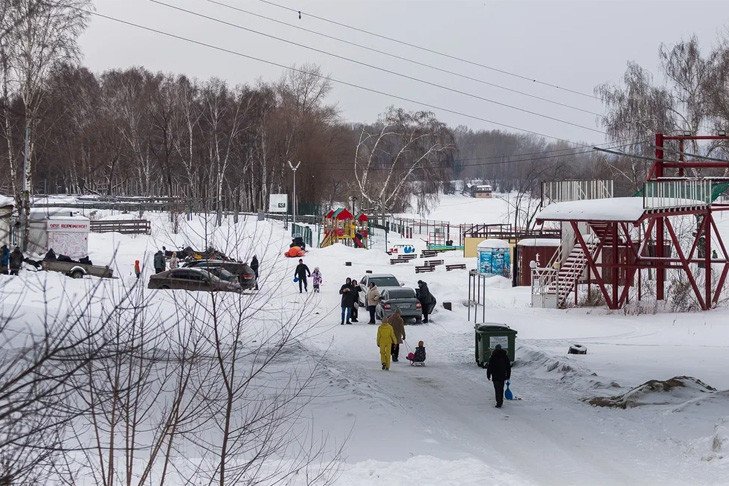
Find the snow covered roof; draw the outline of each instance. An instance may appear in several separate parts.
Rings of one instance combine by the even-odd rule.
[[[79,211],[65,208],[31,208],[30,213],[30,220],[36,221],[40,221],[52,218],[65,218],[80,217],[86,219],[82,216],[79,216]]]
[[[668,210],[684,208],[706,207],[706,201],[680,198],[652,197],[647,198],[635,197],[619,197],[615,198],[583,200],[555,203],[548,206],[537,215],[537,221],[613,221],[636,222],[641,219],[645,211],[644,202],[653,210]]]
[[[486,239],[477,245],[477,249],[502,248],[510,248],[510,244],[506,241],[497,239]]]
[[[537,215],[537,220],[544,220],[561,221],[565,220],[582,221],[594,220],[613,221],[627,221],[634,222],[639,220],[644,212],[643,199],[638,197],[619,197],[619,198],[584,200],[555,203],[548,206]]]
[[[561,245],[561,240],[553,238],[529,238],[518,241],[517,246],[524,247],[557,247]]]

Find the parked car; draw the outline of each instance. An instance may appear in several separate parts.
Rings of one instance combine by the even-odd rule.
[[[400,309],[403,319],[414,318],[416,323],[420,323],[422,318],[422,311],[421,304],[416,297],[415,289],[408,287],[388,287],[381,291],[381,296],[376,308],[376,317],[381,320],[393,314],[396,309]]]
[[[240,262],[217,260],[201,260],[188,261],[183,264],[183,268],[198,268],[207,270],[217,275],[216,269],[221,268],[232,274],[238,278],[238,282],[243,290],[249,290],[255,288],[256,284],[255,274],[249,265]],[[225,280],[225,276],[219,275],[218,276]]]
[[[366,304],[366,293],[369,286],[369,282],[374,282],[377,287],[381,291],[387,288],[400,288],[402,285],[393,274],[367,274],[358,281],[363,290],[359,294],[359,305],[364,307]]]
[[[222,280],[209,272],[205,270],[194,268],[179,268],[162,272],[151,276],[148,284],[148,288],[153,289],[178,289],[196,291],[225,291],[238,292],[242,290],[240,285],[235,282],[229,282]]]

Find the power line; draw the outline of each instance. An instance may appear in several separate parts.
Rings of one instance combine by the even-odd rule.
[[[591,153],[595,150],[606,151],[613,153],[620,153],[611,151],[604,149],[600,149],[596,146],[585,150],[577,151],[570,149],[560,149],[540,152],[520,153],[502,156],[487,156],[480,158],[454,159],[453,164],[463,161],[500,159],[490,162],[485,162],[459,165],[458,168],[475,167],[538,161],[562,157],[567,157]],[[617,144],[602,144],[605,145],[614,145],[610,148],[616,148],[634,144],[636,140],[625,143]],[[332,171],[352,171],[351,167],[346,168],[335,166],[334,168],[326,169]],[[415,170],[450,168],[446,166],[436,166],[434,167],[419,167]],[[390,167],[375,167],[368,170],[381,171],[389,171]],[[406,171],[411,170],[407,167],[393,169],[396,171]],[[318,168],[324,166],[332,166],[332,164],[317,164]],[[558,153],[566,150],[573,150],[568,153]],[[523,157],[534,155],[534,157],[523,158]],[[514,160],[515,157],[519,157],[518,159]],[[646,139],[641,141],[647,142]]]
[[[602,116],[602,114],[589,110],[536,95],[487,81],[443,68],[385,51],[310,29],[237,7],[215,0],[208,0],[208,2],[239,12],[292,28],[363,49],[379,54],[455,76],[489,86],[567,108],[596,116]]]
[[[335,83],[406,102],[476,120],[549,139],[565,142],[581,147],[587,147],[588,145],[526,129],[455,110],[397,95],[376,89],[322,75],[253,56],[229,49],[150,27],[85,9],[75,8],[85,13],[143,30],[211,49],[274,66],[284,69],[325,79]]]
[[[284,6],[268,0],[258,0],[261,2],[267,4],[302,15],[308,16],[324,22],[326,22],[369,35],[434,54],[500,73],[545,86],[561,90],[586,97],[600,100],[597,96],[576,90],[566,88],[550,83],[542,81],[526,76],[490,66],[466,59],[407,42],[353,26],[312,14],[293,8]]]
[[[487,102],[532,115],[572,126],[604,135],[603,131],[559,118],[529,110],[471,93],[455,88],[443,85],[398,72],[324,50],[253,29],[231,22],[163,2],[159,0],[149,0],[153,3],[208,20],[269,38],[336,58],[413,81]]]

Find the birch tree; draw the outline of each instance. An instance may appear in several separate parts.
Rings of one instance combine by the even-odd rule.
[[[30,211],[30,193],[33,189],[33,165],[34,133],[39,121],[38,116],[44,91],[43,86],[52,68],[59,62],[75,63],[79,56],[77,38],[86,26],[88,15],[85,10],[90,6],[90,0],[54,0],[46,3],[39,9],[37,0],[12,0],[6,7],[3,20],[7,26],[12,26],[4,37],[7,41],[4,46],[9,83],[21,100],[24,113],[25,146],[22,194],[17,195],[18,205],[22,210],[27,221]],[[26,223],[23,233],[23,245],[27,246],[29,228]]]
[[[408,112],[392,107],[382,116],[374,127],[364,126],[361,130],[354,157],[354,173],[357,189],[362,199],[378,209],[384,224],[385,215],[410,187],[415,178],[421,181],[433,180],[438,181],[446,180],[455,147],[452,132],[430,112]]]

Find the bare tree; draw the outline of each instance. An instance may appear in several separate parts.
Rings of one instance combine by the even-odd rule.
[[[7,76],[10,86],[16,91],[22,103],[25,133],[25,141],[22,197],[18,195],[18,205],[24,213],[27,222],[30,211],[30,193],[33,188],[33,154],[34,142],[32,138],[39,121],[38,116],[44,91],[43,86],[53,66],[60,62],[75,62],[78,58],[79,52],[76,40],[86,25],[88,15],[85,10],[90,4],[90,0],[57,0],[44,4],[43,8],[38,8],[37,0],[12,0],[4,14],[6,25],[13,26],[8,32],[5,38],[3,67],[7,66]],[[26,223],[22,243],[27,246],[29,228]],[[18,162],[11,159],[10,164]]]
[[[13,282],[4,285],[2,293],[3,318],[0,322],[0,448],[0,484],[42,484],[55,474],[60,474],[58,464],[63,462],[66,433],[71,424],[88,410],[78,404],[75,380],[81,371],[104,352],[106,318],[98,316],[95,302],[106,297],[103,287],[99,284],[88,288],[86,298],[81,300],[69,292],[60,293],[43,280],[20,287]],[[38,308],[21,305],[31,294],[41,298],[42,306]],[[108,309],[126,306],[126,295],[121,295],[116,299],[108,301]]]
[[[373,127],[364,126],[361,130],[354,157],[354,173],[358,191],[361,197],[371,205],[378,208],[383,222],[386,214],[398,200],[413,180],[440,182],[447,179],[449,161],[455,148],[452,133],[444,124],[438,121],[432,112],[408,112],[393,107],[380,117],[378,124]]]

